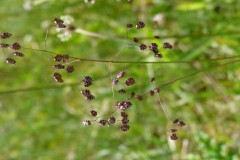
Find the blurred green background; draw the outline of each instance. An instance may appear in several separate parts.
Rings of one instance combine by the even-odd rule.
[[[75,72],[70,75],[63,73],[65,84],[56,84],[51,75],[54,71],[52,67],[53,62],[47,53],[24,49],[20,50],[25,54],[25,58],[17,58],[17,66],[5,64],[4,59],[12,54],[9,50],[1,49],[0,75],[0,160],[81,160],[85,159],[94,160],[157,160],[161,159],[188,160],[240,160],[240,126],[239,106],[240,98],[240,67],[237,63],[196,75],[168,85],[161,90],[160,96],[172,119],[179,118],[187,124],[178,134],[179,139],[175,141],[169,140],[166,127],[168,123],[158,103],[156,96],[146,98],[140,102],[133,99],[133,106],[128,111],[131,129],[127,132],[120,132],[119,124],[107,127],[102,127],[95,123],[87,127],[82,125],[83,120],[91,118],[89,111],[94,108],[101,114],[113,111],[116,101],[124,98],[116,93],[113,100],[111,89],[111,80],[109,74],[109,63],[74,62]],[[146,28],[139,30],[134,29],[128,32],[130,39],[134,37],[142,37],[141,43],[148,44],[154,42],[161,46],[164,41],[176,44],[173,50],[162,50],[163,60],[156,59],[150,52],[141,52],[135,47],[129,47],[124,49],[115,60],[146,61],[193,60],[239,55],[240,51],[239,39],[240,15],[240,0],[135,0],[131,5],[125,0],[96,0],[95,4],[87,3],[82,0],[0,0],[0,32],[9,32],[13,34],[12,39],[1,41],[10,43],[17,42],[26,48],[44,49],[46,31],[49,27],[49,34],[46,42],[48,50],[58,53],[67,53],[71,56],[83,58],[108,60],[129,43],[126,38],[127,34],[126,24],[131,23],[135,24],[140,20],[145,22]],[[196,62],[189,64],[112,64],[112,72],[113,76],[120,70],[125,70],[127,75],[136,79],[136,86],[128,87],[128,92],[134,91],[138,94],[142,94],[155,86],[148,81],[154,76],[158,85],[195,71],[224,63],[212,61],[208,62]],[[77,84],[87,75],[92,76],[94,80],[91,90],[96,97],[95,101],[89,102],[79,93],[82,88]],[[72,32],[59,32],[55,29],[53,21],[54,17],[63,17],[75,26],[76,30]],[[154,35],[159,35],[161,39],[153,39]]]

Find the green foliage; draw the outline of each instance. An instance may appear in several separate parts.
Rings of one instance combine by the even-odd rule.
[[[170,141],[167,134],[167,121],[160,107],[156,96],[146,98],[141,102],[134,100],[134,105],[128,110],[131,129],[127,133],[120,132],[119,126],[102,127],[95,124],[88,127],[82,126],[82,120],[90,118],[89,111],[94,108],[103,114],[113,111],[116,101],[121,98],[116,96],[113,100],[111,89],[111,82],[109,74],[109,63],[78,62],[73,64],[76,70],[72,75],[63,74],[66,83],[62,85],[56,84],[52,77],[53,70],[52,66],[53,62],[47,53],[24,49],[25,59],[17,59],[17,66],[7,65],[4,61],[8,54],[8,50],[1,50],[0,75],[1,79],[0,90],[0,159],[7,160],[35,159],[40,160],[65,159],[69,160],[78,159],[150,160],[167,159],[207,159],[211,160],[230,159],[236,160],[240,158],[239,114],[240,72],[238,63],[215,69],[170,84],[161,89],[160,96],[172,119],[178,118],[183,119],[186,125],[179,133],[179,141]],[[145,21],[146,28],[127,32],[129,37],[143,37],[142,42],[148,44],[154,42],[160,45],[164,42],[176,43],[174,49],[162,51],[163,60],[155,59],[150,52],[141,52],[134,47],[124,48],[115,60],[128,61],[186,61],[239,55],[240,51],[239,42],[239,34],[240,4],[238,0],[203,0],[199,1],[187,0],[135,0],[131,5],[125,0],[114,0],[106,1],[96,0],[95,4],[87,4],[82,0],[0,0],[0,33],[7,31],[13,34],[12,38],[6,41],[10,43],[17,41],[27,48],[44,49],[44,40],[48,27],[47,50],[59,53],[66,53],[74,57],[94,59],[109,60],[128,44],[126,23],[136,24],[139,20]],[[227,59],[223,61],[196,62],[189,64],[178,63],[168,64],[112,64],[112,72],[113,76],[120,70],[125,70],[127,74],[136,79],[136,87],[129,88],[128,92],[144,93],[156,86],[148,82],[154,76],[158,85],[162,84],[196,71],[232,61]],[[53,25],[53,18],[62,16],[70,16],[77,31],[72,33],[70,38],[65,40],[58,38],[59,34]],[[96,98],[94,102],[87,102],[80,93],[81,87],[77,84],[87,75],[93,76],[94,84],[91,89]],[[157,15],[164,18],[154,22],[153,18]],[[159,35],[161,39],[153,39],[153,35]],[[93,34],[98,36],[90,36],[86,32]]]

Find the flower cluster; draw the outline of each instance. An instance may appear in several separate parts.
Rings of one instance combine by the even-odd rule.
[[[142,51],[147,50],[149,48],[150,51],[153,52],[154,57],[158,58],[162,58],[163,56],[160,52],[158,46],[159,45],[155,43],[151,43],[148,47],[147,44],[142,43],[139,45],[139,49]],[[167,49],[172,49],[173,47],[173,45],[169,44],[171,43],[166,42],[164,43],[163,44],[162,48]],[[145,23],[141,21],[140,21],[136,24],[136,28],[139,29],[141,29],[145,27]],[[138,43],[140,41],[139,38],[135,37],[132,39],[134,43]],[[130,29],[134,26],[132,24],[128,24],[126,25],[128,29]],[[160,37],[158,36],[154,36],[154,38],[159,39]]]
[[[56,27],[61,28],[66,28],[67,27],[64,23],[64,21],[58,18],[56,18],[55,17],[54,22],[56,25]]]
[[[69,60],[69,55],[67,54],[58,54],[54,56],[53,59],[53,60],[57,63],[53,65],[53,68],[56,70],[64,70],[64,68],[67,73],[72,73],[74,71],[74,67],[71,65],[67,65]],[[62,75],[58,72],[54,72],[53,76],[56,82],[61,83],[62,83],[65,81],[62,79]]]
[[[4,43],[0,43],[0,48],[5,49],[7,49],[11,51],[13,56],[16,57],[24,57],[24,54],[18,51],[22,48],[21,46],[18,42],[14,42],[13,44]],[[11,38],[12,36],[12,34],[7,32],[2,33],[0,34],[0,38],[4,40],[7,39]],[[5,59],[6,63],[11,64],[16,64],[16,60],[12,57],[8,57]]]
[[[173,140],[177,140],[178,138],[176,132],[179,130],[175,128],[179,127],[177,128],[181,127],[180,128],[186,125],[185,124],[184,122],[179,120],[180,119],[177,119],[173,121],[173,123],[175,126],[169,130],[170,135],[170,139]]]
[[[132,106],[132,103],[129,101],[120,101],[122,102],[117,102],[116,107],[120,108],[119,109],[124,111],[125,110]]]
[[[86,87],[88,87],[92,85],[92,78],[89,76],[85,76],[82,82],[84,83],[82,84]]]
[[[92,91],[85,89],[83,90],[81,90],[81,94],[86,97],[87,100],[92,100],[96,97],[90,92]]]

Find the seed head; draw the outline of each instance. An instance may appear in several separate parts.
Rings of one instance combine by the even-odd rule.
[[[5,62],[6,60],[6,63],[11,64],[16,64],[16,61],[12,58],[6,58]]]
[[[88,97],[90,94],[91,96],[91,94],[90,90],[84,89],[86,90],[81,90],[81,94],[85,96],[86,97]]]
[[[85,98],[88,98],[86,99],[90,101],[94,99],[95,99],[94,95],[90,94],[92,95],[90,95]]]
[[[172,133],[176,132],[178,130],[174,129],[170,129],[169,132]]]
[[[172,49],[173,47],[170,43],[166,42],[164,43],[163,44],[163,48],[168,49]]]
[[[125,89],[121,89],[117,91],[121,94],[125,94],[126,92],[126,90]]]
[[[55,24],[64,23],[64,21],[58,18],[55,18],[54,21]]]
[[[128,29],[132,28],[134,26],[132,24],[128,24],[126,25]]]
[[[147,48],[148,47],[144,44],[142,44],[139,46],[140,50],[146,50]]]
[[[124,117],[128,117],[128,114],[125,112],[121,112],[121,116]]]
[[[155,92],[152,90],[149,91],[149,92],[151,96],[153,96]]]
[[[24,54],[20,52],[14,52],[13,55],[19,57],[24,57]]]
[[[155,81],[155,77],[151,78],[150,82],[154,83]]]
[[[181,127],[185,126],[185,123],[183,121],[179,121],[178,123],[177,121],[177,125]]]
[[[112,83],[113,85],[117,85],[119,81],[119,79],[117,78],[115,78]]]
[[[142,95],[138,95],[137,98],[140,102],[141,101],[143,100],[143,96]]]
[[[120,128],[121,131],[125,132],[129,130],[130,128],[130,126],[126,124],[122,124]]]
[[[69,73],[72,73],[74,71],[74,67],[71,65],[72,66],[67,66],[66,70],[68,74]]]
[[[155,87],[154,92],[159,93],[160,91],[160,89],[159,88],[156,88]]]
[[[120,101],[122,102],[117,102],[116,107],[117,107],[121,110],[123,110],[123,111],[132,106],[132,103],[129,101]]]
[[[171,140],[177,140],[179,138],[175,135],[177,134],[172,134],[170,137]]]
[[[62,75],[60,73],[56,72],[54,72],[53,76],[56,82],[61,83],[63,83],[64,82],[62,78]]]
[[[116,78],[119,79],[125,76],[126,72],[122,71],[121,71],[117,74]]]
[[[85,78],[83,80],[84,86],[87,87],[91,86],[92,84],[92,78],[89,76],[85,76]]]
[[[63,24],[64,22],[64,21],[58,18],[56,18],[55,17],[54,22],[58,28],[66,28],[67,26]]]
[[[127,124],[129,122],[128,117],[123,117],[122,120],[122,124]]]
[[[152,44],[148,47],[152,50],[158,50],[158,45],[155,43],[150,43]]]
[[[21,45],[18,43],[16,42],[11,45],[11,49],[16,50],[17,50],[21,49]]]
[[[93,110],[91,110],[90,113],[93,117],[96,117],[97,115],[97,111]]]
[[[5,43],[0,43],[0,48],[7,48],[11,45]]]
[[[163,57],[162,54],[156,53],[154,53],[154,57],[158,58],[162,58]]]
[[[62,55],[58,54],[54,57],[54,61],[59,62],[61,62],[63,59]]]
[[[83,123],[83,125],[87,126],[91,125],[91,121],[89,120],[84,120]]]
[[[175,124],[177,124],[179,121],[179,119],[176,119],[172,122]]]
[[[60,64],[57,64],[53,66],[55,69],[64,69],[65,68],[64,65]]]
[[[135,37],[134,36],[133,40],[135,43],[139,42],[139,39]]]
[[[6,39],[11,37],[13,35],[7,32],[3,32],[5,33],[0,34],[0,36],[2,39]]]
[[[129,86],[135,84],[135,79],[133,78],[128,78],[125,83],[128,87]]]
[[[67,54],[63,54],[62,57],[62,62],[67,62],[69,59],[69,55]]]
[[[108,123],[110,124],[114,124],[116,122],[116,118],[114,117],[112,117],[108,119]]]
[[[139,29],[146,27],[145,26],[144,22],[141,21],[137,23],[136,28]]]
[[[105,126],[107,123],[107,121],[105,120],[100,120],[99,123],[101,126]]]

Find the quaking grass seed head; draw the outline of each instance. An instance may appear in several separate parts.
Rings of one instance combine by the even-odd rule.
[[[91,121],[89,120],[84,120],[83,123],[84,126],[88,126],[91,125]]]
[[[3,39],[6,39],[11,37],[13,35],[11,33],[5,32],[1,34],[0,33],[0,37]]]
[[[19,57],[24,57],[24,54],[20,52],[13,52],[13,55]]]
[[[91,110],[90,113],[93,117],[96,117],[97,115],[97,111],[93,110]]]
[[[55,64],[53,67],[56,69],[64,69],[65,67],[65,66],[59,63],[60,64]]]
[[[16,61],[12,58],[6,58],[5,62],[6,60],[6,63],[11,64],[16,64]]]
[[[5,43],[0,43],[0,48],[6,48],[10,47],[10,45]]]
[[[118,72],[118,73],[116,77],[118,79],[123,78],[126,74],[126,72],[125,71],[122,71]]]
[[[68,72],[66,73],[70,73],[74,72],[74,68],[71,64],[71,66],[67,66],[66,70]]]
[[[106,120],[100,120],[99,123],[101,126],[106,126],[107,122]]]
[[[16,42],[11,45],[11,49],[16,50],[20,50],[21,49],[21,45],[18,43]]]
[[[109,125],[110,124],[114,124],[116,122],[116,118],[114,117],[110,117],[108,120]]]
[[[141,21],[139,21],[136,25],[137,30],[138,29],[141,29],[145,27],[145,23]]]
[[[125,26],[129,29],[133,27],[133,24],[128,24]]]
[[[135,79],[133,78],[128,78],[125,83],[127,86],[134,85],[135,83]]]
[[[176,134],[172,134],[170,137],[171,140],[177,140],[178,138]]]
[[[148,47],[144,44],[142,44],[139,46],[140,50],[146,50],[147,48]]]
[[[120,128],[121,131],[125,132],[129,130],[130,128],[130,126],[126,124],[122,124]]]

